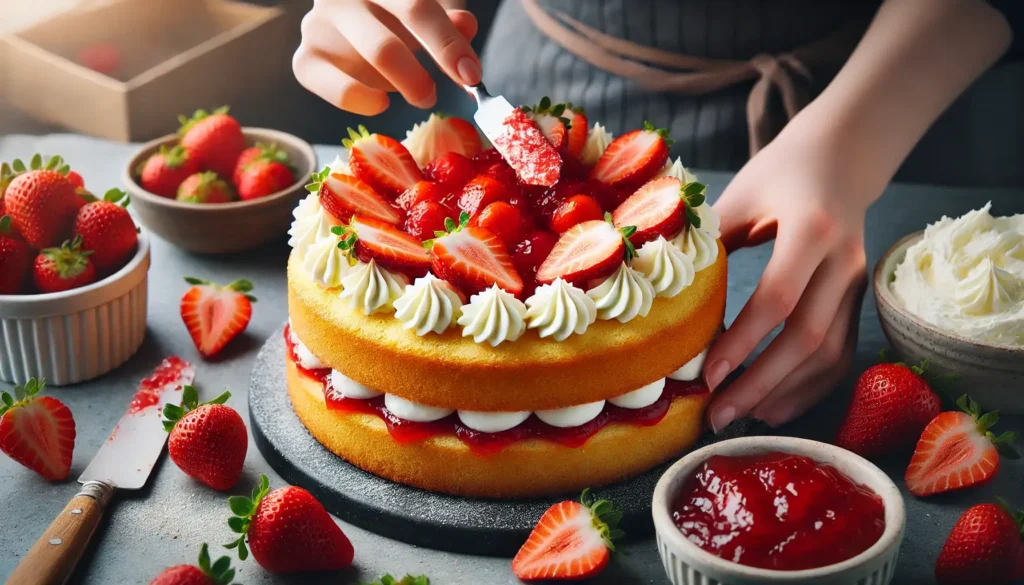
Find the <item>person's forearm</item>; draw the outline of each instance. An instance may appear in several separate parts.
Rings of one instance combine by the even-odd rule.
[[[867,197],[876,198],[927,129],[956,98],[1007,50],[1013,34],[1003,16],[983,0],[886,0],[853,54],[827,89],[790,124],[818,134],[849,163]]]

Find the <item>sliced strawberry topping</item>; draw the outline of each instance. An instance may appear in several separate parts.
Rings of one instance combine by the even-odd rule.
[[[651,179],[664,167],[669,155],[669,147],[672,142],[667,136],[667,129],[656,129],[648,122],[644,122],[644,129],[629,132],[613,140],[591,171],[590,177],[608,185],[619,187],[630,185],[638,186]]]
[[[394,198],[423,178],[422,174],[411,154],[398,140],[379,134],[370,134],[364,126],[360,125],[358,131],[348,128],[349,138],[343,140],[344,146],[349,149],[349,166],[353,174],[370,185],[378,192],[390,198]]]
[[[588,491],[584,491],[580,502],[566,501],[554,505],[545,512],[532,532],[513,560],[512,567],[514,574],[521,580],[551,579],[572,580],[589,578],[601,572],[608,563],[614,547],[613,541],[622,536],[622,532],[614,528],[621,515],[608,500],[590,502]]]
[[[486,229],[467,225],[469,218],[467,214],[463,213],[458,227],[452,226],[451,233],[437,238],[433,241],[431,248],[432,268],[436,275],[452,284],[468,295],[479,292],[495,284],[513,295],[519,295],[523,288],[523,283],[516,270],[503,242],[495,235]]]
[[[471,160],[456,152],[449,152],[438,157],[425,167],[423,171],[424,175],[428,180],[460,187],[464,185],[477,174],[475,166]]]
[[[180,314],[200,354],[208,358],[220,352],[226,344],[245,330],[251,318],[252,312],[251,302],[256,298],[249,294],[253,289],[252,283],[244,279],[237,280],[226,286],[221,286],[187,276],[185,281],[193,285],[183,296],[180,303]]]
[[[431,201],[440,205],[451,211],[457,209],[457,195],[458,191],[453,189],[450,185],[428,181],[419,181],[411,188],[405,191],[395,202],[400,209],[407,212],[420,203]]]
[[[567,151],[569,129],[571,125],[569,118],[565,117],[566,104],[552,104],[550,99],[545,95],[536,106],[525,106],[520,109],[528,114],[555,149],[559,151]]]
[[[508,163],[516,172],[520,180],[525,184],[549,186],[553,185],[558,181],[562,159],[558,153],[530,117],[520,109],[515,109],[503,123],[504,133],[495,139],[494,145]]]
[[[574,160],[578,160],[582,152],[585,145],[589,130],[588,120],[582,107],[574,107],[571,103],[567,103],[563,116],[570,120],[570,127],[568,133],[568,140],[567,149],[568,153]]]
[[[505,245],[510,252],[521,238],[525,228],[523,217],[519,209],[504,201],[497,201],[490,204],[470,220],[470,225],[481,227],[497,235]]]
[[[464,186],[458,201],[458,208],[473,217],[483,209],[492,203],[500,201],[507,202],[514,194],[513,190],[492,177],[485,175],[481,175],[476,177]]]
[[[436,232],[444,230],[444,224],[446,219],[455,217],[455,212],[433,201],[427,200],[418,203],[410,209],[405,222],[405,231],[419,240],[424,241],[434,238]]]
[[[632,233],[628,227],[620,230],[607,221],[593,220],[578,224],[562,234],[554,248],[537,271],[537,281],[542,284],[548,284],[560,277],[573,284],[584,284],[588,281],[608,276],[631,254],[632,246],[624,239]]]
[[[403,272],[410,276],[421,276],[426,273],[430,266],[430,257],[420,240],[387,223],[368,217],[354,216],[341,243],[342,248],[353,248],[355,256],[361,261],[367,263],[372,259],[385,268]],[[340,232],[345,228],[334,228]]]
[[[578,224],[587,221],[598,220],[602,219],[602,209],[596,200],[586,195],[574,195],[565,200],[553,213],[551,219],[551,229],[557,233],[563,233]]]
[[[333,217],[345,223],[355,214],[370,217],[396,225],[400,224],[402,220],[399,210],[394,207],[367,183],[353,176],[337,173],[328,175],[330,169],[326,168],[315,176],[313,181],[306,188],[319,194],[321,204]]]
[[[996,412],[981,414],[979,405],[963,395],[957,402],[963,412],[943,412],[930,422],[922,434],[905,475],[905,480],[911,493],[919,497],[965,488],[984,483],[990,480],[998,473],[1000,466],[1000,452],[1011,458],[1019,457],[1011,445],[1016,435],[1012,432],[1007,432],[997,438],[989,429],[999,420]]]

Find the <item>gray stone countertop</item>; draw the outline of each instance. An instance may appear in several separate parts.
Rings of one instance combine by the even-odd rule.
[[[154,237],[150,274],[148,335],[138,355],[112,373],[77,386],[49,390],[73,410],[78,431],[71,477],[76,479],[125,410],[136,385],[164,356],[176,354],[197,364],[197,380],[206,395],[229,389],[234,393],[230,403],[248,422],[246,394],[250,371],[260,346],[287,318],[285,265],[288,249],[283,242],[250,253],[223,257],[195,257]],[[145,489],[116,501],[72,580],[77,583],[100,584],[146,583],[166,566],[194,562],[202,542],[209,542],[215,555],[221,550],[217,545],[230,541],[225,497],[189,479],[166,460],[158,465]],[[465,556],[414,547],[341,523],[356,549],[356,565],[341,574],[283,577],[270,575],[251,559],[238,564],[237,582],[249,585],[268,583],[320,583],[353,584],[374,579],[385,572],[427,574],[435,585],[516,583],[508,559]],[[1009,190],[946,188],[895,183],[868,213],[867,248],[869,267],[900,237],[946,215],[956,216],[993,200],[995,214],[1024,213],[1024,192]],[[1024,508],[1024,462],[1008,462],[992,484],[962,493],[918,500],[905,493],[909,522],[894,584],[932,583],[935,558],[953,524],[965,508],[1003,494]],[[258,300],[249,329],[215,361],[205,362],[197,354],[178,314],[178,301],[186,286],[180,278],[185,274],[225,282],[244,276],[255,282]],[[49,483],[5,457],[0,459],[0,576],[8,576],[47,525],[77,491],[78,482]],[[119,185],[122,168],[135,147],[71,135],[29,136],[0,137],[0,161],[37,153],[60,154],[83,175],[88,186],[100,191]],[[652,539],[625,545],[625,551],[593,584],[667,583]],[[727,320],[731,322],[753,290],[772,250],[771,244],[732,255]],[[779,432],[829,440],[842,413],[855,375],[851,374],[825,403]],[[886,343],[879,326],[874,301],[869,293],[865,299],[854,373],[869,366]],[[262,472],[270,477],[272,487],[284,484],[251,442],[238,492],[245,492]],[[699,173],[715,199],[731,177],[728,173]],[[880,462],[901,486],[907,455]],[[1024,417],[1004,417],[1003,429],[1024,432]],[[321,162],[332,160],[339,148],[317,147]]]

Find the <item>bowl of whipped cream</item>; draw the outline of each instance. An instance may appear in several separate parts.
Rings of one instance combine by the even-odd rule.
[[[944,217],[924,230],[901,239],[879,261],[874,274],[874,290],[882,329],[899,357],[908,363],[929,360],[931,369],[937,374],[956,374],[960,379],[959,387],[988,409],[999,409],[1005,412],[1024,413],[1024,214],[1005,217],[994,216],[988,204],[957,218]]]

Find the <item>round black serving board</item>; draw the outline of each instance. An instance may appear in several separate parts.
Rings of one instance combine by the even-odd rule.
[[[311,436],[294,412],[286,388],[284,331],[279,331],[266,342],[257,359],[252,375],[249,394],[251,428],[257,446],[270,465],[289,482],[309,490],[329,511],[345,521],[389,538],[428,548],[480,555],[511,556],[521,546],[543,512],[555,502],[578,498],[578,494],[527,500],[493,500],[464,498],[426,491],[387,480],[364,471],[335,456]],[[649,506],[655,485],[668,463],[627,481],[594,489],[595,496],[613,500],[624,512],[620,526],[631,537],[647,535],[653,531]],[[722,435],[705,434],[699,445],[737,436],[749,435],[766,429],[754,421],[741,421],[732,425]]]

